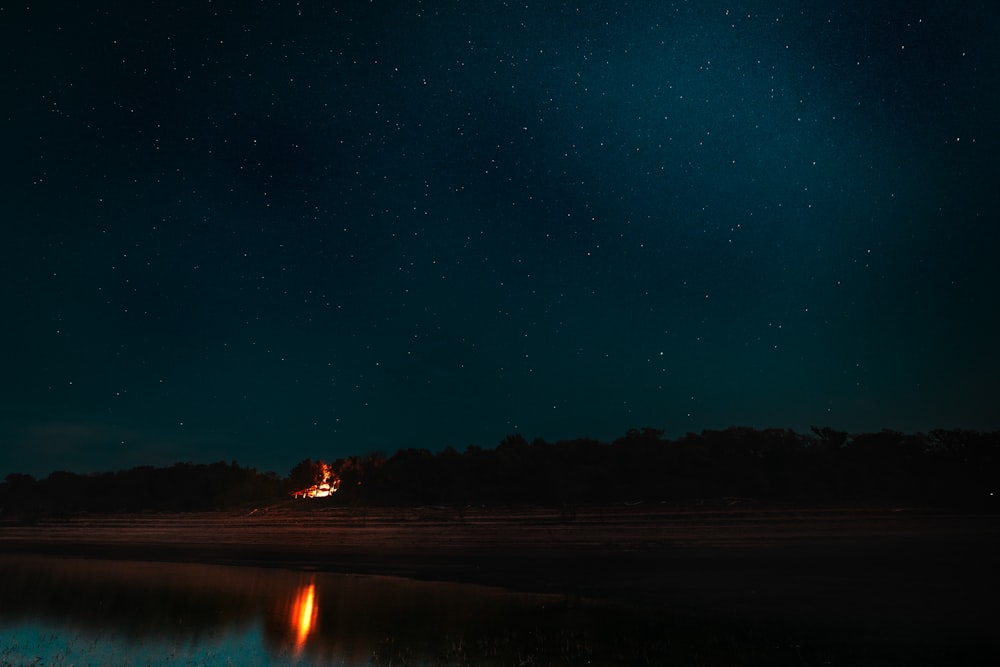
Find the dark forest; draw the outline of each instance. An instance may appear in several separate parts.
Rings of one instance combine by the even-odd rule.
[[[389,456],[376,452],[329,461],[302,460],[285,477],[232,463],[178,463],[169,467],[139,467],[124,471],[83,474],[55,471],[42,480],[20,473],[9,474],[0,486],[0,519],[10,522],[71,515],[78,512],[202,511],[289,500],[296,492],[324,481],[324,472],[338,491],[325,498],[298,501],[321,505],[376,506],[451,504],[579,506],[618,503],[696,502],[711,499],[728,499],[732,502],[766,501],[811,504],[846,503],[905,504],[996,512],[996,492],[1000,478],[1000,432],[985,433],[963,430],[934,430],[929,433],[907,434],[891,430],[853,435],[824,426],[805,435],[789,430],[735,427],[666,439],[660,429],[633,429],[611,443],[586,438],[549,442],[510,434],[492,450],[470,445],[463,453],[449,447],[437,453],[424,449],[402,449]]]

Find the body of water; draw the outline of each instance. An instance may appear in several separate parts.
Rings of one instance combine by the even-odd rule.
[[[957,640],[963,635],[946,630],[937,642],[924,631],[912,635],[872,627],[862,640],[845,610],[793,609],[768,617],[737,595],[738,582],[718,571],[715,585],[702,584],[704,600],[725,600],[714,605],[723,615],[693,613],[668,595],[655,607],[566,596],[519,593],[498,588],[387,577],[183,563],[96,560],[0,554],[0,666],[153,665],[725,665],[881,665],[996,664],[980,658],[987,646]],[[809,616],[809,624],[779,620]]]
[[[522,665],[606,663],[630,663],[655,649],[659,633],[647,633],[647,642],[636,642],[638,628],[622,609],[571,597],[517,593],[489,587],[383,577],[194,564],[67,559],[19,556],[0,558],[0,665],[402,665]],[[631,630],[622,635],[620,625],[627,622]]]

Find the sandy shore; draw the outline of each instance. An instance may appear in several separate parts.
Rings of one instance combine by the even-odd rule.
[[[531,591],[598,597],[666,608],[682,613],[810,624],[873,637],[946,642],[993,642],[993,605],[1000,588],[1000,524],[995,517],[900,508],[759,508],[720,503],[702,507],[626,506],[578,509],[573,515],[547,508],[488,509],[435,507],[367,510],[339,508],[301,501],[239,511],[180,514],[83,515],[29,526],[0,525],[0,548],[4,553],[49,554],[95,558],[182,561],[393,575],[421,579],[481,583]]]

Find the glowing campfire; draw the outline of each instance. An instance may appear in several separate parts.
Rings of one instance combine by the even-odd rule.
[[[292,495],[296,498],[319,498],[328,497],[339,490],[340,482],[340,478],[334,475],[332,468],[329,464],[320,462],[319,467],[321,474],[321,479],[315,484],[309,487],[293,492]]]

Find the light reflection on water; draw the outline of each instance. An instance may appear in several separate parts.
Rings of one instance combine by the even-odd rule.
[[[290,625],[296,637],[295,645],[296,653],[300,653],[313,630],[318,612],[318,607],[316,599],[316,588],[314,580],[307,585],[300,586],[291,607],[290,618]]]
[[[565,597],[518,594],[487,587],[413,581],[393,578],[207,565],[96,561],[25,557],[0,557],[0,665],[163,664],[345,664],[579,664],[606,650],[599,629],[609,630],[587,603]]]

